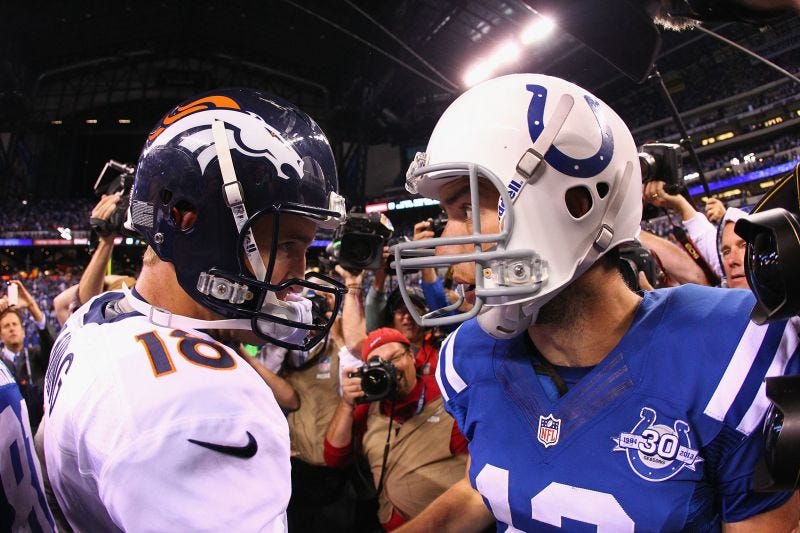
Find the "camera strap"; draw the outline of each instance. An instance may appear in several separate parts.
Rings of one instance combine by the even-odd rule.
[[[707,262],[697,250],[696,246],[685,230],[680,226],[673,224],[671,232],[676,239],[687,253],[702,270],[707,280],[711,286],[719,286],[721,281],[719,277],[711,268]]]
[[[386,463],[387,463],[390,446],[391,433],[396,402],[396,394],[395,394],[390,406],[389,423],[382,461],[380,478],[376,490],[376,497],[380,495],[382,491],[385,478]],[[420,397],[424,400],[424,394]]]

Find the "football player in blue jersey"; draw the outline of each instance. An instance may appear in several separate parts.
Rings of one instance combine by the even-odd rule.
[[[618,245],[635,240],[640,228],[642,184],[636,146],[627,127],[611,108],[578,86],[557,78],[532,73],[487,80],[464,93],[447,109],[435,127],[425,153],[418,154],[407,175],[408,190],[440,201],[450,220],[440,238],[399,244],[395,249],[397,271],[426,266],[453,266],[456,280],[468,287],[463,296],[476,303],[469,312],[452,317],[434,312],[419,319],[426,326],[466,320],[443,344],[436,375],[447,407],[468,440],[471,462],[464,480],[445,493],[408,526],[408,530],[453,531],[481,530],[496,521],[499,530],[510,531],[630,531],[790,531],[798,522],[800,503],[794,493],[758,493],[751,491],[751,475],[764,447],[760,429],[769,403],[764,393],[763,377],[800,370],[797,322],[757,326],[748,320],[755,299],[749,291],[715,289],[690,285],[650,292],[641,297],[628,289],[618,271]]]
[[[35,452],[26,403],[17,385],[14,375],[4,362],[0,360],[0,531],[56,531],[55,522],[46,501],[41,470]]]

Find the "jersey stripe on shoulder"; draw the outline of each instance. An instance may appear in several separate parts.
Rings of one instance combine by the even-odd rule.
[[[704,410],[704,414],[718,421],[724,420],[751,368],[768,329],[767,325],[758,326],[751,321],[747,326],[716,389]]]
[[[17,383],[13,375],[4,362],[0,361],[0,386],[12,384]]]
[[[765,377],[779,376],[785,373],[791,360],[796,360],[798,356],[798,348],[800,341],[798,333],[790,323],[784,330],[779,347],[774,356]],[[755,398],[743,417],[736,430],[749,435],[759,427],[770,404],[770,400],[766,396],[766,383],[762,382]]]
[[[466,383],[457,372],[454,365],[454,349],[456,337],[463,325],[463,323],[447,337],[443,343],[439,356],[439,362],[437,366],[436,379],[445,401],[449,401],[450,397],[455,395],[462,391],[466,387]]]

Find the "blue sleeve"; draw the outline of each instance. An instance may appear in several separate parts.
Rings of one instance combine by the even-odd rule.
[[[441,278],[437,276],[436,280],[431,283],[421,282],[421,286],[428,309],[432,311],[446,306],[450,303],[447,300],[442,280]]]
[[[421,286],[428,310],[432,311],[443,308],[450,304],[450,303],[447,299],[442,280],[441,278],[437,276],[436,280],[431,283],[421,282]],[[440,328],[446,332],[450,332],[454,330],[456,325],[440,326]],[[441,316],[450,316],[454,314],[454,312],[450,312]]]
[[[753,348],[756,352],[750,371],[742,381],[739,393],[735,398],[725,418],[725,425],[712,446],[718,453],[709,455],[719,496],[719,509],[724,522],[737,522],[778,507],[789,499],[791,492],[761,493],[752,491],[752,480],[755,466],[764,454],[764,442],[762,430],[769,403],[763,381],[765,377],[800,373],[800,343],[797,320],[770,324],[758,343]],[[754,392],[747,391],[751,387]]]
[[[739,443],[722,462],[717,471],[717,492],[719,500],[719,510],[723,521],[727,523],[738,522],[781,506],[792,496],[793,492],[753,492],[752,487],[752,482],[755,466],[764,453],[763,437],[759,430],[743,438]]]
[[[28,420],[27,409],[17,386],[3,367],[0,371],[0,455],[0,513],[0,523],[12,530],[47,531],[55,531],[55,523],[46,501],[38,459],[35,454],[33,440]],[[14,493],[6,493],[7,489]]]

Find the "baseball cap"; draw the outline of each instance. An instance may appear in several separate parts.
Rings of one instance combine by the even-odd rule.
[[[399,331],[393,328],[384,327],[373,330],[369,333],[366,340],[365,349],[362,350],[363,358],[366,360],[373,351],[379,347],[392,342],[398,342],[409,346],[411,343],[408,338]]]

